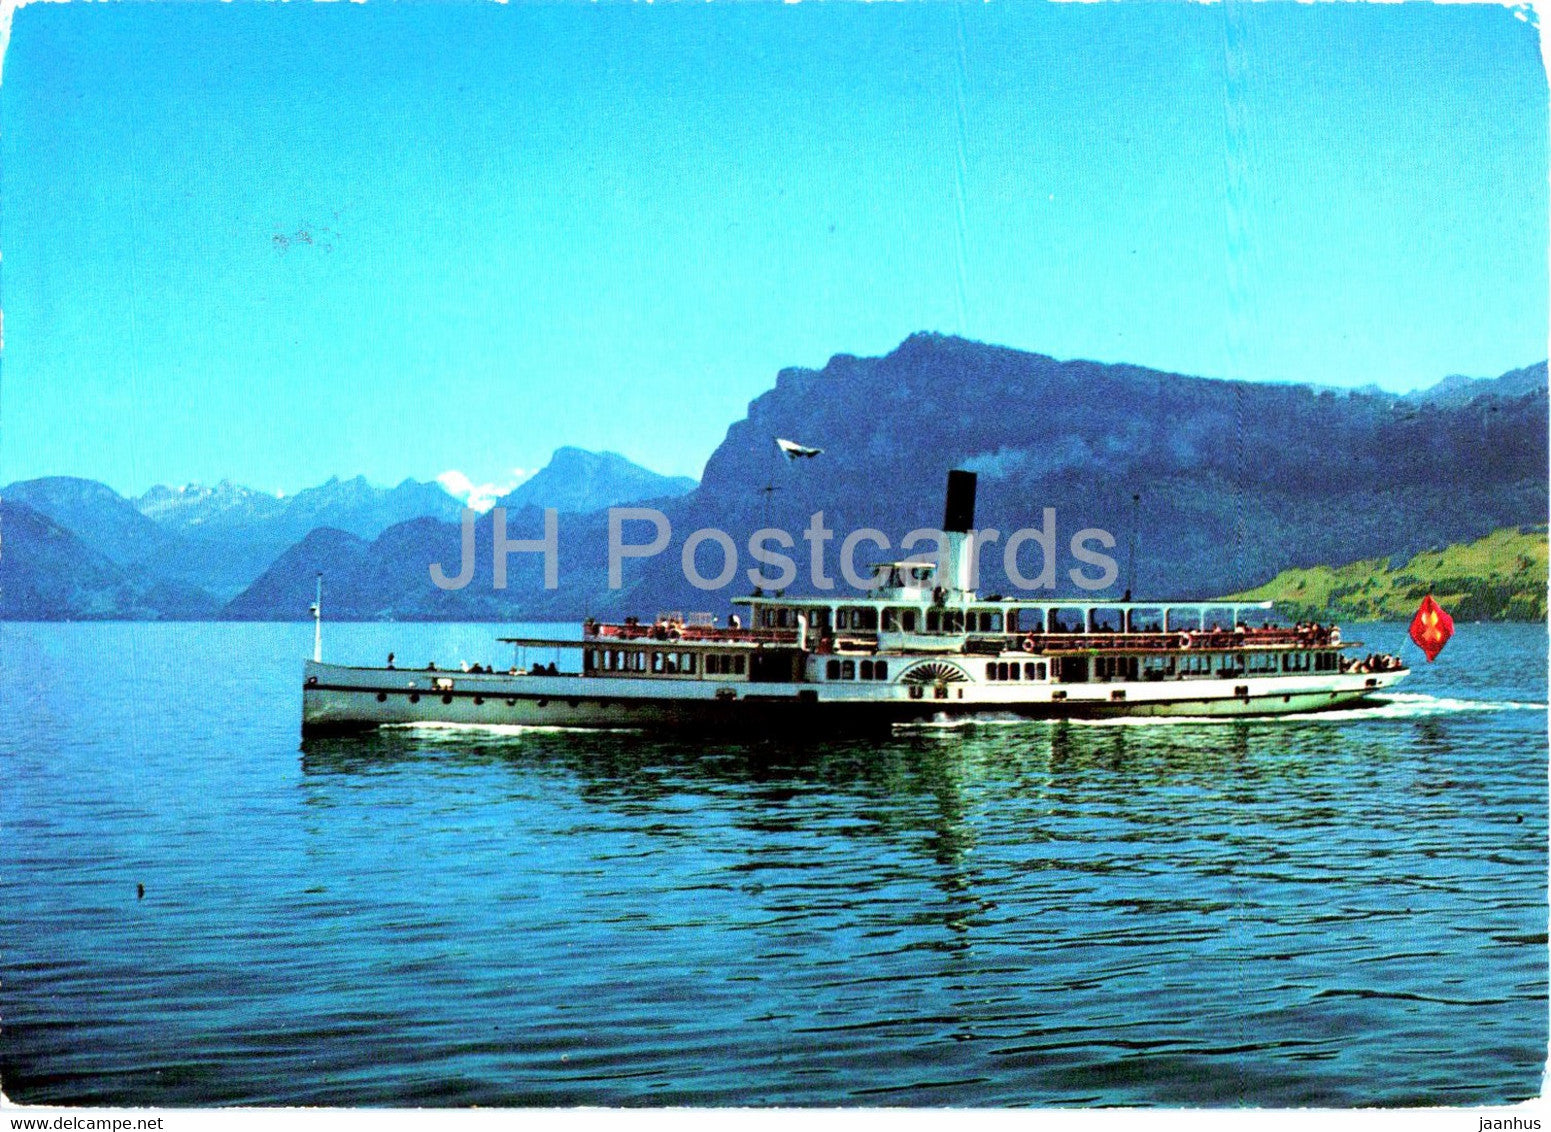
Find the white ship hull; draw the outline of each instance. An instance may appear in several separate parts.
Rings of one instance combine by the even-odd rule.
[[[1270,716],[1345,708],[1384,691],[1406,675],[1406,671],[1253,676],[1156,681],[1034,682],[982,682],[971,679],[936,686],[905,683],[726,682],[702,678],[644,680],[593,675],[518,675],[365,668],[307,662],[303,698],[304,733],[357,730],[389,725],[432,723],[580,728],[807,729],[834,731],[878,727],[947,715],[1006,714],[1045,718]]]

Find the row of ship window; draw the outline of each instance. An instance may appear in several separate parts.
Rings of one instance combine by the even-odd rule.
[[[825,678],[830,681],[845,680],[883,681],[889,678],[889,667],[886,661],[840,659],[829,659],[825,667]]]
[[[1084,632],[1084,619],[1081,611],[1049,611],[1047,624],[1037,609],[1016,610],[1007,615],[997,610],[958,610],[933,608],[922,610],[906,607],[840,607],[834,611],[834,629],[876,632],[881,627],[884,632],[969,633],[1015,633],[1033,630],[1074,633]],[[761,607],[758,617],[759,627],[769,629],[797,629],[801,611],[792,607]],[[809,609],[810,629],[820,632],[828,628],[829,609]],[[1158,631],[1159,625],[1147,625],[1149,631]]]
[[[1094,657],[1092,675],[1095,680],[1159,679],[1171,676],[1197,676],[1338,670],[1340,660],[1335,652],[1318,652],[1225,654],[1204,652],[1196,655]],[[696,675],[703,657],[691,652],[600,650],[587,650],[584,655],[584,671],[668,675]],[[827,680],[888,680],[889,668],[887,661],[829,659],[824,671]],[[986,667],[986,680],[1047,680],[1046,662],[990,661]],[[748,668],[745,654],[704,654],[703,665],[705,675],[744,675]],[[1062,679],[1084,678],[1087,657],[1063,658]]]
[[[1182,655],[1093,657],[1092,677],[1096,680],[1156,680],[1177,676],[1235,676],[1239,675],[1336,671],[1339,667],[1339,655],[1333,652],[1256,653],[1199,653]],[[1086,657],[1062,658],[1061,679],[1086,679]]]
[[[1047,679],[1047,662],[988,662],[986,666],[986,679],[990,681],[1016,681],[1021,679],[1033,681],[1042,681]]]
[[[584,654],[584,671],[612,672],[667,675],[696,675],[701,658],[696,653],[688,652],[617,650],[587,650]],[[744,675],[747,668],[747,657],[742,654],[711,654],[703,656],[705,675]]]
[[[1162,675],[1259,674],[1336,671],[1339,667],[1339,654],[1332,651],[1313,653],[1303,652],[1281,653],[1207,653],[1185,656],[1147,657],[1144,661],[1145,671]]]
[[[998,633],[1003,631],[1004,617],[1000,611],[972,611],[930,609],[921,614],[917,609],[889,607],[882,610],[881,622],[883,631],[914,633],[922,623],[926,633],[982,632]],[[880,610],[869,607],[841,607],[834,612],[835,628],[839,630],[878,631],[880,623]],[[798,627],[799,610],[785,608],[761,609],[760,624],[763,628],[789,629]],[[828,626],[828,610],[810,610],[810,627],[820,631]],[[1016,631],[1016,623],[1008,626],[1009,631]],[[1081,628],[1079,618],[1073,629]]]

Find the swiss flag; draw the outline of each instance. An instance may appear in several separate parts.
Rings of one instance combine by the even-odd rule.
[[[1452,618],[1429,594],[1423,600],[1410,625],[1410,638],[1426,655],[1429,662],[1433,661],[1452,636],[1454,627]]]

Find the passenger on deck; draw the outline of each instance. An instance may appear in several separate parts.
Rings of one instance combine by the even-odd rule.
[[[389,669],[395,669],[395,653],[390,651],[387,657],[386,667]]]

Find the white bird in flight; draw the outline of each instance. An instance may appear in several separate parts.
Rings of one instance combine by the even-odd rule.
[[[823,449],[805,446],[784,438],[776,438],[776,443],[781,452],[787,457],[789,461],[794,461],[798,458],[813,458],[822,453]]]

